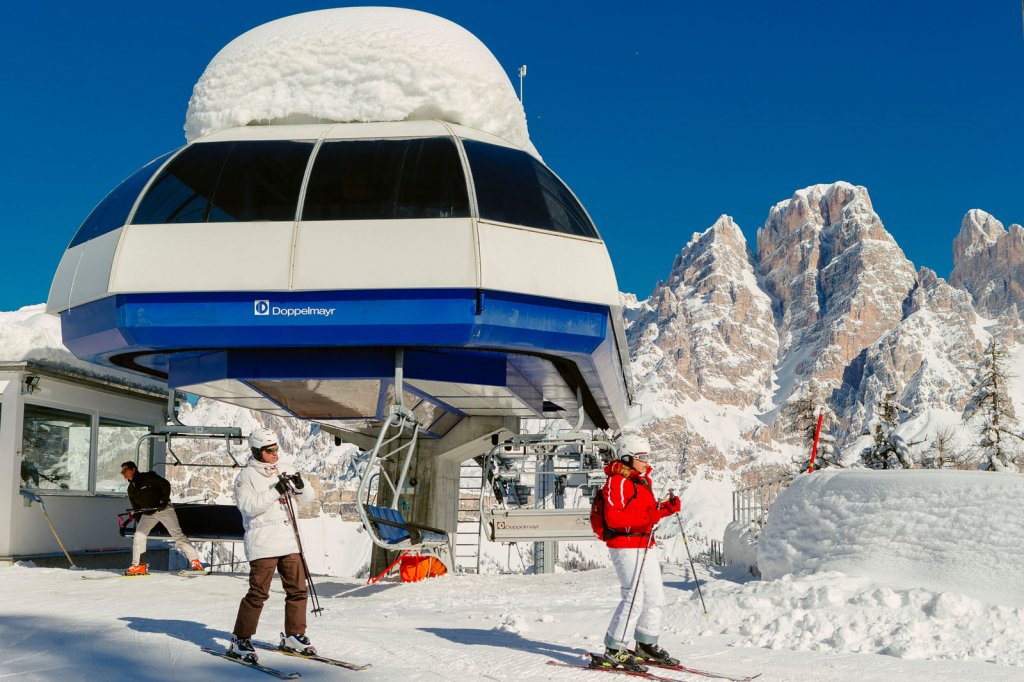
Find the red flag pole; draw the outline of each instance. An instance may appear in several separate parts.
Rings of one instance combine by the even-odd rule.
[[[814,438],[808,473],[814,472],[814,465],[817,448],[824,415],[824,408],[820,408]]]

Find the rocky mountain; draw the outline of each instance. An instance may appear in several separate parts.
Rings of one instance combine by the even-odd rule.
[[[1011,224],[1007,230],[1000,221],[980,209],[973,209],[964,216],[959,233],[953,243],[954,267],[950,277],[950,283],[971,293],[979,314],[996,319],[1024,301],[1024,229],[1018,224]]]
[[[649,435],[687,483],[699,486],[703,480],[757,481],[794,467],[793,460],[806,459],[806,446],[790,418],[795,403],[813,394],[830,409],[829,431],[837,437],[843,463],[854,464],[868,442],[864,434],[878,419],[878,406],[886,400],[906,408],[897,419],[901,437],[923,462],[941,430],[968,461],[974,439],[967,413],[986,344],[994,337],[1006,343],[1012,359],[1019,354],[1020,323],[1017,310],[1024,288],[1024,229],[1014,224],[1009,229],[980,209],[968,212],[954,244],[955,266],[949,283],[927,268],[915,269],[876,214],[866,188],[840,182],[805,188],[770,209],[752,254],[732,220],[726,215],[705,231],[694,235],[675,260],[667,279],[658,283],[650,297],[631,305],[628,332],[641,405],[631,426]],[[1024,401],[1024,383],[1010,380],[1005,389],[1012,400]]]

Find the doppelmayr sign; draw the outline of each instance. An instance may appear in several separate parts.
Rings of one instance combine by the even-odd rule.
[[[272,304],[269,300],[254,300],[254,316],[261,316],[305,317],[330,317],[335,313],[336,308],[327,308],[307,306],[303,307],[289,307]]]

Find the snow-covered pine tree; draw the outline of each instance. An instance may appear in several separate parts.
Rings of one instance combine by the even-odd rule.
[[[861,457],[864,466],[875,469],[890,469],[913,468],[914,458],[911,447],[921,441],[909,443],[897,433],[896,429],[902,421],[901,415],[911,415],[911,409],[895,400],[896,391],[891,389],[886,391],[883,397],[876,405],[876,410],[868,426],[868,433],[873,439],[872,445],[862,450]]]
[[[1024,452],[1021,446],[1020,426],[1016,418],[1012,403],[1007,394],[1010,376],[1008,369],[1008,355],[1005,344],[993,338],[984,351],[984,358],[974,385],[975,393],[966,410],[971,413],[970,419],[977,423],[978,446],[983,456],[977,468],[989,471],[1021,471],[1024,467]]]
[[[819,409],[824,408],[825,412],[818,448],[815,459],[815,470],[832,466],[841,466],[836,456],[834,445],[835,438],[827,433],[830,424],[836,423],[836,415],[826,403],[827,389],[817,380],[810,380],[782,409],[782,427],[787,434],[793,434],[802,447],[801,453],[793,458],[793,463],[799,472],[808,471],[810,464],[810,457],[817,425]]]

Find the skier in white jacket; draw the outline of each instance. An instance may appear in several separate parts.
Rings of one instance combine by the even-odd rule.
[[[252,662],[258,661],[251,637],[255,634],[263,605],[269,596],[269,590],[276,568],[286,593],[285,628],[279,645],[282,649],[312,656],[317,652],[305,635],[307,598],[306,578],[297,537],[288,512],[288,496],[302,493],[305,487],[299,474],[286,475],[277,468],[279,449],[277,435],[268,429],[262,428],[254,431],[248,438],[252,456],[236,478],[234,489],[234,499],[241,513],[245,530],[244,543],[246,556],[250,565],[249,590],[240,603],[228,654]]]

